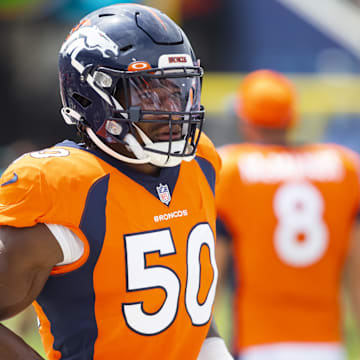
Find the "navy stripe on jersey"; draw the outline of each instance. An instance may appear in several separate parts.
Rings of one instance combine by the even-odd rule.
[[[214,168],[211,163],[207,160],[203,158],[197,156],[195,159],[198,163],[208,182],[208,183],[212,190],[213,194],[215,194],[215,193],[216,173]]]
[[[86,263],[79,268],[71,272],[50,277],[37,300],[44,311],[51,324],[51,331],[54,337],[54,349],[60,351],[62,355],[61,359],[65,360],[69,359],[76,360],[93,359],[94,345],[98,335],[95,313],[95,294],[93,282],[93,272],[104,242],[106,223],[105,211],[106,207],[106,198],[108,190],[109,174],[93,184],[89,191],[79,227],[88,239],[90,247],[90,254]]]

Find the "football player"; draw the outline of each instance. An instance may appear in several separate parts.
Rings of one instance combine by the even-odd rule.
[[[263,69],[248,74],[240,85],[237,96],[236,109],[245,143],[224,146],[221,150],[223,165],[216,190],[218,215],[217,257],[220,274],[224,273],[231,252],[233,258],[235,286],[233,294],[233,347],[235,355],[242,360],[295,359],[308,360],[345,360],[345,353],[342,343],[342,323],[341,288],[344,265],[349,255],[351,233],[359,206],[359,158],[354,152],[334,144],[319,144],[291,145],[288,139],[289,131],[297,119],[297,100],[294,87],[285,76],[274,71]],[[354,258],[352,275],[359,273],[358,262],[359,250],[350,252]],[[357,279],[352,289],[358,298],[360,284]]]
[[[85,17],[72,31],[62,46],[59,57],[60,85],[63,106],[62,114],[67,124],[75,125],[84,142],[65,141],[50,148],[25,154],[8,166],[0,181],[0,319],[11,317],[33,303],[39,319],[39,329],[48,358],[68,360],[151,359],[232,359],[212,320],[212,313],[217,277],[215,258],[215,231],[216,213],[214,191],[220,160],[211,142],[202,132],[205,111],[200,104],[202,70],[187,38],[180,28],[163,13],[153,8],[132,4],[122,4],[99,9]],[[0,326],[0,358],[37,360],[42,358],[4,326]]]

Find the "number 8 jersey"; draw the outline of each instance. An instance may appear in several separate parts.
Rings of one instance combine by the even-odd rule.
[[[214,249],[215,213],[214,188],[220,160],[209,140],[202,134],[196,158],[173,168],[162,168],[159,177],[146,176],[135,172],[125,165],[99,152],[86,150],[71,142],[65,142],[47,150],[27,154],[11,164],[2,177],[0,192],[0,224],[21,227],[33,226],[37,223],[58,224],[68,227],[83,241],[85,250],[81,258],[74,263],[55,267],[34,305],[40,321],[40,332],[49,359],[93,360],[126,359],[196,359],[209,328],[217,278]]]
[[[345,148],[335,145],[314,145],[290,148],[249,144],[222,147],[223,165],[217,190],[217,206],[222,232],[232,239],[236,284],[234,303],[235,349],[236,355],[257,345],[276,343],[341,343],[340,289],[344,262],[348,253],[350,233],[359,207],[359,181],[358,172],[359,160],[356,154]],[[254,358],[271,358],[267,356]]]

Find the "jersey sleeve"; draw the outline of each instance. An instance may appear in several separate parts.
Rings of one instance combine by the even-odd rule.
[[[221,154],[222,164],[221,170],[219,176],[219,180],[216,187],[216,197],[217,219],[217,224],[221,225],[217,230],[219,234],[224,236],[231,237],[231,224],[232,214],[231,212],[234,207],[233,200],[231,195],[233,191],[235,184],[234,178],[236,177],[236,162],[232,153],[230,146],[225,146],[218,149],[220,156]]]
[[[41,170],[37,167],[26,163],[20,159],[9,166],[3,174],[0,180],[0,225],[8,225],[16,227],[26,227],[35,225],[49,209],[50,205],[49,197],[47,195],[47,186],[44,175]]]
[[[206,134],[202,133],[200,139],[199,144],[196,155],[197,156],[201,157],[209,161],[213,167],[215,172],[216,179],[216,183],[218,182],[219,174],[221,167],[221,160],[220,156],[215,148],[214,144],[212,142],[208,137]]]
[[[352,193],[354,198],[355,206],[354,212],[357,219],[360,219],[360,158],[358,154],[351,150],[347,148],[342,149],[345,155],[345,166],[348,172],[349,171],[352,175],[353,173],[353,180],[354,178],[353,185],[354,189],[350,192]]]
[[[355,217],[360,218],[360,158],[359,154],[352,150],[344,146],[337,144],[328,144],[324,145],[337,152],[341,158],[342,165],[344,170],[345,174],[347,180],[346,185],[348,196],[352,201],[354,207],[354,211],[353,213]]]
[[[35,152],[25,155],[11,164],[0,179],[0,225],[8,225],[18,227],[33,226],[37,223],[46,223],[66,226],[72,229],[77,228],[80,222],[88,194],[93,182],[103,175],[103,171],[96,160],[86,152],[75,149],[54,147],[39,152]]]

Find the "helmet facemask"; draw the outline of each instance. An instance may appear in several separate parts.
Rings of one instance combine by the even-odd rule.
[[[110,84],[109,78],[115,85],[111,90],[111,97],[115,104],[111,115],[95,135],[104,137],[104,127],[106,131],[106,143],[123,143],[129,151],[134,154],[137,159],[128,159],[123,161],[142,163],[150,163],[157,166],[165,167],[176,166],[183,160],[190,161],[194,156],[204,120],[204,112],[200,104],[201,81],[202,71],[200,67],[183,68],[173,68],[151,69],[143,71],[120,71],[107,68],[98,68],[96,72],[97,84],[101,84],[100,78]],[[151,134],[147,134],[141,129],[143,124],[153,124]]]

